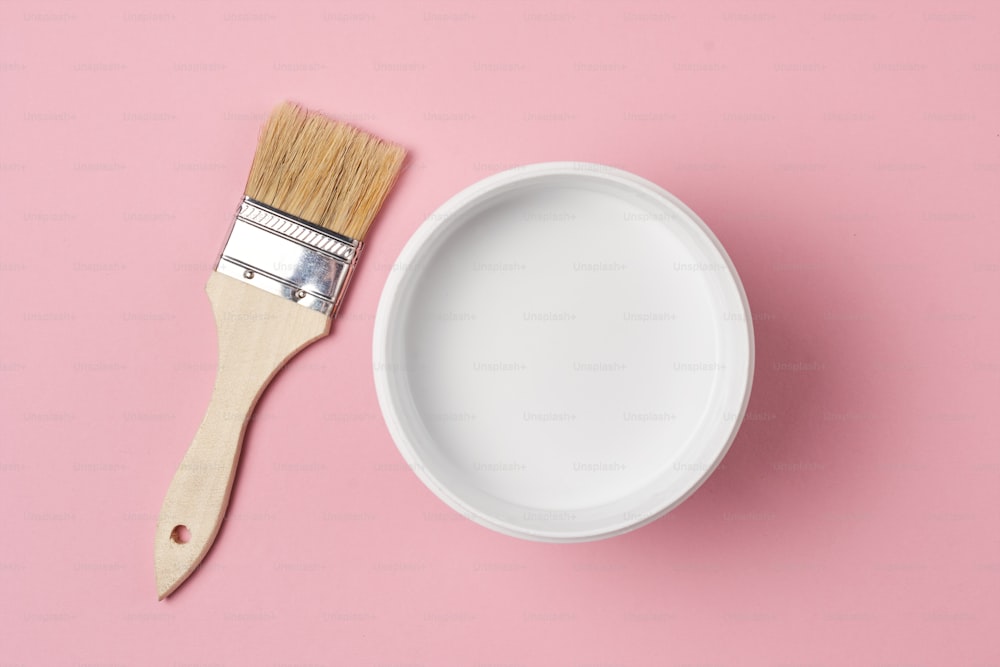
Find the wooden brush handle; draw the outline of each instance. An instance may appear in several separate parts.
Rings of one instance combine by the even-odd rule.
[[[219,354],[217,378],[208,410],[170,485],[159,516],[156,533],[155,558],[158,595],[161,600],[174,591],[196,568],[212,546],[227,508],[247,423],[258,399],[276,372],[301,349],[329,333],[331,319],[327,316],[219,273],[212,273],[207,286],[217,325]],[[182,542],[186,530],[189,536]]]

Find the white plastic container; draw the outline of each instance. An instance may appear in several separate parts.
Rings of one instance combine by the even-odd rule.
[[[386,424],[405,461],[443,502],[480,524],[509,535],[536,540],[567,542],[609,537],[643,525],[676,507],[710,475],[732,443],[748,403],[753,367],[752,321],[742,285],[728,256],[706,225],[674,196],[642,178],[614,168],[589,163],[544,163],[518,168],[489,177],[454,196],[427,219],[404,248],[385,285],[376,317],[373,349],[376,389]]]

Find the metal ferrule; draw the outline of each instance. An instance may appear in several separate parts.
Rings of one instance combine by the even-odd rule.
[[[224,274],[311,309],[335,317],[355,266],[363,243],[299,219],[248,198],[244,198],[216,270]]]

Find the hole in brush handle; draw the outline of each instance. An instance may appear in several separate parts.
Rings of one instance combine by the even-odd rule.
[[[191,533],[187,526],[180,523],[173,528],[170,534],[170,539],[177,544],[187,544],[191,538]]]

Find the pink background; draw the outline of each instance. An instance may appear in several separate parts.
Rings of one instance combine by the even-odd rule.
[[[1000,114],[1000,6],[991,2],[456,2],[7,2],[0,5],[0,306],[0,665],[547,665],[566,666],[711,665],[1000,665],[1000,453],[997,449]],[[405,468],[380,418],[373,387],[370,343],[377,297],[398,251],[427,214],[462,187],[508,166],[555,159],[591,160],[625,168],[661,184],[691,205],[719,235],[742,274],[757,319],[758,369],[748,420],[719,472],[666,519],[609,542],[564,546],[529,543],[492,533],[451,513]],[[334,337],[309,348],[273,383],[251,428],[229,518],[201,571],[165,603],[155,601],[152,552],[155,514],[210,395],[216,353],[213,322],[203,287],[242,189],[263,114],[287,96],[407,145],[412,159],[376,228]]]

